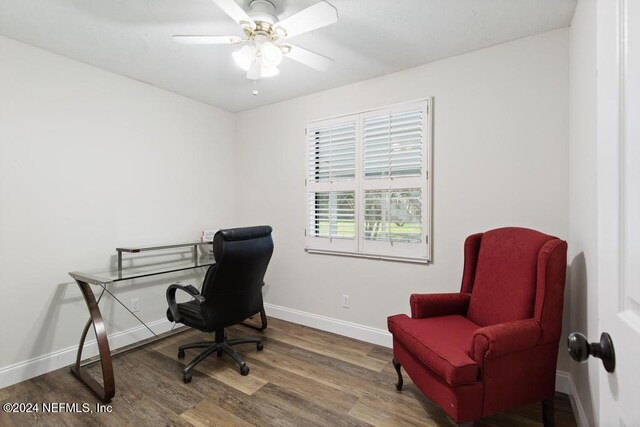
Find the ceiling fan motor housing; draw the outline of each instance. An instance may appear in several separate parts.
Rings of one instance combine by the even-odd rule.
[[[275,15],[275,8],[274,4],[267,0],[253,0],[250,4],[250,10],[248,14],[255,22],[260,21],[265,22],[272,25],[279,21]]]

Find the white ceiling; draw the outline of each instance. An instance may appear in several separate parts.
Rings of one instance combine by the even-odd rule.
[[[339,23],[290,39],[294,43],[334,59],[335,63],[326,72],[319,72],[287,59],[282,62],[280,76],[258,81],[259,96],[252,96],[253,82],[246,79],[245,74],[232,60],[231,54],[238,46],[210,45],[180,45],[171,40],[173,34],[243,35],[240,28],[210,0],[0,0],[0,35],[28,43],[65,56],[181,94],[226,110],[236,112],[371,78],[514,39],[563,27],[569,25],[577,0],[328,0],[338,11]],[[318,0],[273,0],[278,17],[282,18],[314,3]],[[246,11],[250,0],[236,0]]]

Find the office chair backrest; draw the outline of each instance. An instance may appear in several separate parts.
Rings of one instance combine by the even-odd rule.
[[[263,305],[262,296],[262,287],[266,271],[273,252],[272,229],[269,225],[221,230],[214,235],[213,248],[216,264],[211,267],[205,277],[202,294],[206,299],[206,324],[222,324],[229,326],[236,324],[260,311]]]

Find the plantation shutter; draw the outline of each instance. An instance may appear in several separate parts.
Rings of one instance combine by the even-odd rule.
[[[423,113],[421,108],[412,110],[375,116],[365,118],[363,124],[364,154],[364,172],[365,178],[386,177],[397,177],[411,175],[418,175],[422,174],[423,126]]]
[[[308,244],[319,249],[342,251],[353,251],[357,249],[356,206],[356,164],[357,116],[350,116],[313,123],[306,130],[307,154],[307,221],[306,232]]]
[[[313,213],[309,219],[309,235],[313,237],[336,238],[354,239],[356,234],[355,217],[354,192],[335,192],[313,192],[309,193],[309,212]]]
[[[307,213],[305,229],[307,251],[421,262],[428,262],[431,252],[431,189],[429,173],[431,161],[430,147],[431,131],[430,100],[421,100],[324,120],[306,123],[306,207]]]
[[[355,120],[342,123],[320,127],[312,128],[307,131],[308,145],[308,162],[309,180],[316,182],[324,182],[340,180],[355,179],[356,125]]]

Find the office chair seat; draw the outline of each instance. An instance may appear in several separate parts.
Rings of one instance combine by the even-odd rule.
[[[192,300],[184,303],[178,303],[177,307],[181,316],[183,320],[182,322],[198,329],[206,328],[206,322],[202,314],[201,308],[196,300]],[[167,309],[167,317],[170,321],[174,321],[172,314],[170,309]]]

